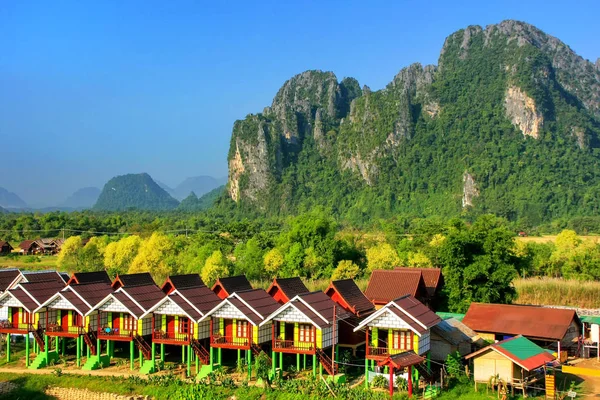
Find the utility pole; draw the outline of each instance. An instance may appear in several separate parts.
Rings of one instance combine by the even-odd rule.
[[[332,359],[331,357],[332,365],[332,371],[335,376],[335,349],[337,341],[336,338],[336,306],[334,303],[333,310],[333,317],[332,338]]]

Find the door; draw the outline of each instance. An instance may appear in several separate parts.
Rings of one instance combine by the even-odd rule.
[[[113,313],[113,315],[112,328],[114,332],[120,332],[120,313]]]
[[[17,328],[20,321],[20,308],[19,308],[16,307],[11,309],[12,317],[11,316],[12,326],[16,328]]]
[[[64,331],[68,330],[69,322],[69,315],[67,310],[62,310],[61,313],[61,326],[63,331]]]
[[[289,341],[293,341],[294,339],[294,323],[286,323],[285,326],[285,335],[284,340]]]
[[[225,319],[227,320],[224,320],[225,333],[225,337],[230,338],[234,337],[233,336],[233,321],[229,319]]]
[[[166,318],[166,331],[168,336],[171,337],[174,335],[175,331],[175,317],[173,316],[167,315]]]

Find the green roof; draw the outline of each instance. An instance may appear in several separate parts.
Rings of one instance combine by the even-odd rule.
[[[513,339],[498,343],[496,347],[500,347],[505,350],[512,354],[521,360],[525,360],[531,357],[535,356],[544,352],[544,349],[532,342],[528,339],[524,337],[520,336]]]
[[[580,320],[583,322],[591,324],[599,324],[600,326],[600,316],[580,316]]]
[[[460,321],[462,321],[465,315],[465,314],[456,313],[444,312],[436,312],[437,315],[444,320],[451,318],[454,318]]]

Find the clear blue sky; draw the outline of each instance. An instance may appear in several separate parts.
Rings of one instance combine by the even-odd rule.
[[[302,2],[270,1],[259,2],[241,1],[36,1],[0,1],[0,185],[19,194],[33,205],[57,204],[81,186],[101,186],[113,175],[143,171],[172,186],[189,176],[205,174],[220,177],[227,175],[226,158],[233,121],[263,110],[286,79],[307,69],[333,70],[339,79],[350,75],[374,89],[383,88],[401,68],[415,62],[436,63],[445,36],[469,25],[486,25],[506,19],[524,20],[563,40],[583,57],[595,61],[600,55],[600,1],[424,1],[306,1]]]

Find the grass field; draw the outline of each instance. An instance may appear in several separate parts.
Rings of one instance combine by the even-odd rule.
[[[557,235],[544,235],[542,236],[535,236],[521,237],[517,237],[516,240],[527,243],[544,243],[555,242]],[[583,240],[589,240],[595,243],[600,243],[600,235],[578,236]]]
[[[17,257],[0,257],[0,267],[4,268],[12,267],[30,270],[57,269],[57,256],[19,256]]]
[[[600,282],[590,281],[565,280],[558,278],[530,278],[526,279],[518,279],[513,282],[518,294],[517,303],[524,304],[549,305],[562,305],[583,308],[600,308]]]

